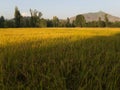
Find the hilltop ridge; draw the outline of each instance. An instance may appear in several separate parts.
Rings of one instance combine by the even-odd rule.
[[[82,14],[80,14],[84,16],[87,22],[95,21],[99,21],[98,20],[100,16],[102,18],[100,19],[104,21],[104,17],[107,13],[107,16],[110,22],[120,21],[120,17],[114,16],[105,12],[101,11],[97,11],[99,12],[91,12]],[[72,23],[73,19],[74,21],[77,15],[76,16],[70,17],[70,20]],[[78,15],[80,15],[79,13]]]

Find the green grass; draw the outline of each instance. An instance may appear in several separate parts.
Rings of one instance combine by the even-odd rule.
[[[31,29],[0,29],[0,86],[1,90],[120,90],[120,32],[119,28],[115,29],[106,28],[106,29],[101,28],[97,29],[89,29],[85,28],[81,29],[77,28],[69,29],[62,28],[64,29]]]

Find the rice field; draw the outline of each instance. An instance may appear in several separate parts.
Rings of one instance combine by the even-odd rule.
[[[23,28],[15,29],[17,28],[2,29],[1,27],[0,32],[0,89],[3,90],[120,90],[120,28]]]

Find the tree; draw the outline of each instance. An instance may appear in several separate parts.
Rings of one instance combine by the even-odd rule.
[[[35,9],[36,10],[31,10],[30,8],[31,20],[31,26],[34,27],[39,27],[40,19],[42,15],[43,14]]]
[[[60,20],[59,23],[59,27],[66,27],[66,20]]]
[[[101,27],[101,21],[102,23],[101,18],[102,17],[99,17],[98,22],[98,27]]]
[[[21,20],[21,27],[30,27],[31,26],[30,21],[30,17],[23,17]]]
[[[105,27],[105,22],[101,20],[101,17],[99,17],[98,23],[98,27]]]
[[[66,23],[66,27],[71,27],[70,19],[68,18],[67,17]]]
[[[85,27],[86,23],[86,21],[83,15],[77,15],[75,21],[75,26],[80,27]]]
[[[90,21],[92,22],[87,22],[86,25],[86,27],[98,27],[98,21]]]
[[[109,25],[109,20],[107,16],[109,15],[105,14],[105,26],[108,27]]]
[[[71,27],[75,27],[76,26],[75,21],[74,19],[71,23]]]
[[[1,16],[0,19],[0,27],[3,28],[4,28],[4,26],[5,20],[3,16]]]
[[[57,16],[54,16],[52,22],[53,20],[53,27],[58,27],[59,25],[59,20]]]
[[[4,26],[6,28],[14,28],[15,26],[14,20],[6,20]]]
[[[21,19],[22,17],[19,10],[18,11],[18,7],[15,7],[15,15],[14,13],[15,21],[15,25],[16,27],[20,27],[21,25],[20,26],[21,22]]]
[[[50,21],[48,18],[47,23],[47,27],[53,27],[53,23],[51,19]]]
[[[47,27],[47,21],[46,20],[42,18],[41,20],[40,18],[40,22],[39,27]]]

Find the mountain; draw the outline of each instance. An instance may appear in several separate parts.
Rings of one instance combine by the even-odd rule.
[[[113,22],[118,21],[120,21],[120,17],[118,17],[111,15],[102,11],[98,11],[100,12],[88,13],[82,14],[85,18],[87,22],[95,21],[99,21],[98,20],[100,16],[101,18],[104,22],[104,18],[106,14],[107,14],[107,16],[109,20],[109,21]],[[76,16],[72,17],[70,19],[71,22],[76,19]]]

